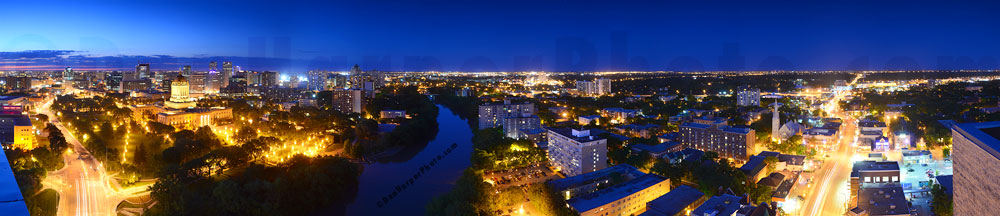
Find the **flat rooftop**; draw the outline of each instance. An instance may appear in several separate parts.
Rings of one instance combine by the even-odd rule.
[[[682,185],[667,193],[647,203],[647,209],[648,215],[675,215],[679,213],[702,197],[704,193],[695,188],[686,185]]]
[[[4,152],[0,151],[0,177],[0,211],[4,215],[30,215],[14,176],[12,169]]]
[[[694,210],[692,211],[690,215],[733,215],[736,211],[740,209],[742,205],[738,202],[743,198],[728,194],[723,194],[721,195],[712,197],[704,202],[704,203]]]
[[[653,174],[646,174],[634,179],[585,195],[574,197],[567,201],[569,205],[579,212],[585,212],[590,210],[621,199],[662,182],[668,180],[664,177]]]
[[[548,183],[551,186],[556,190],[561,191],[586,185],[599,181],[605,180],[613,174],[618,173],[636,177],[646,174],[632,166],[627,164],[620,164],[611,167],[579,175],[561,179],[553,180]]]
[[[587,130],[587,136],[577,136],[572,133],[574,129],[570,128],[555,128],[547,127],[546,129],[550,131],[572,139],[579,142],[588,142],[603,139],[598,137],[596,132],[592,130]]]
[[[859,177],[859,173],[862,171],[877,170],[894,170],[898,171],[899,167],[898,162],[894,161],[859,161],[854,163],[854,165],[852,168],[851,177]]]
[[[978,146],[998,159],[1000,159],[1000,133],[1000,121],[994,121],[992,122],[968,123],[954,124],[952,128],[955,132],[957,132]]]
[[[902,187],[899,185],[885,185],[887,186],[879,187],[861,188],[858,193],[858,207],[867,211],[869,215],[909,215],[909,205],[904,195]]]

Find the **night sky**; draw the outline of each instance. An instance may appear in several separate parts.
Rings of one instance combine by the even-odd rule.
[[[0,70],[53,69],[71,66],[81,69],[133,68],[136,61],[152,62],[154,69],[171,70],[190,64],[197,70],[207,70],[208,61],[230,60],[248,70],[274,70],[297,75],[311,69],[344,70],[357,63],[365,69],[399,70],[484,71],[531,70],[558,71],[649,70],[701,71],[735,70],[997,69],[999,20],[998,3],[949,1],[931,2],[899,1],[820,1],[734,1],[452,1],[334,1],[312,2],[262,1],[4,1],[0,10]]]

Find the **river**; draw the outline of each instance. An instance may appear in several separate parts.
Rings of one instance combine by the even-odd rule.
[[[415,155],[408,160],[401,162],[378,162],[365,165],[364,170],[360,177],[360,183],[355,201],[346,205],[346,215],[423,215],[426,204],[433,198],[449,191],[463,172],[470,164],[472,131],[465,120],[456,115],[446,108],[439,105],[439,114],[437,118],[439,130],[435,138],[422,149],[405,151],[416,151]],[[395,187],[405,185],[407,186],[399,190]],[[405,154],[414,152],[399,152]]]

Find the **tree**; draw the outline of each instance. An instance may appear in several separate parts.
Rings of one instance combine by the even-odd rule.
[[[258,136],[255,129],[253,129],[248,126],[244,126],[238,130],[234,137],[239,143],[244,143],[252,139],[254,139]]]
[[[766,164],[768,171],[775,171],[777,163],[779,162],[777,158],[773,156],[769,156],[764,159],[764,163]]]
[[[953,199],[951,195],[946,192],[944,187],[940,184],[934,184],[931,190],[933,198],[932,199],[932,210],[935,215],[946,216],[950,216],[954,214],[953,209]]]

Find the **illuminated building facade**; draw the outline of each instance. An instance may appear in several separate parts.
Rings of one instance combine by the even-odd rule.
[[[567,176],[574,176],[606,168],[607,166],[607,139],[592,136],[590,130],[580,130],[568,128],[547,128],[548,132],[548,157],[551,164]]]

